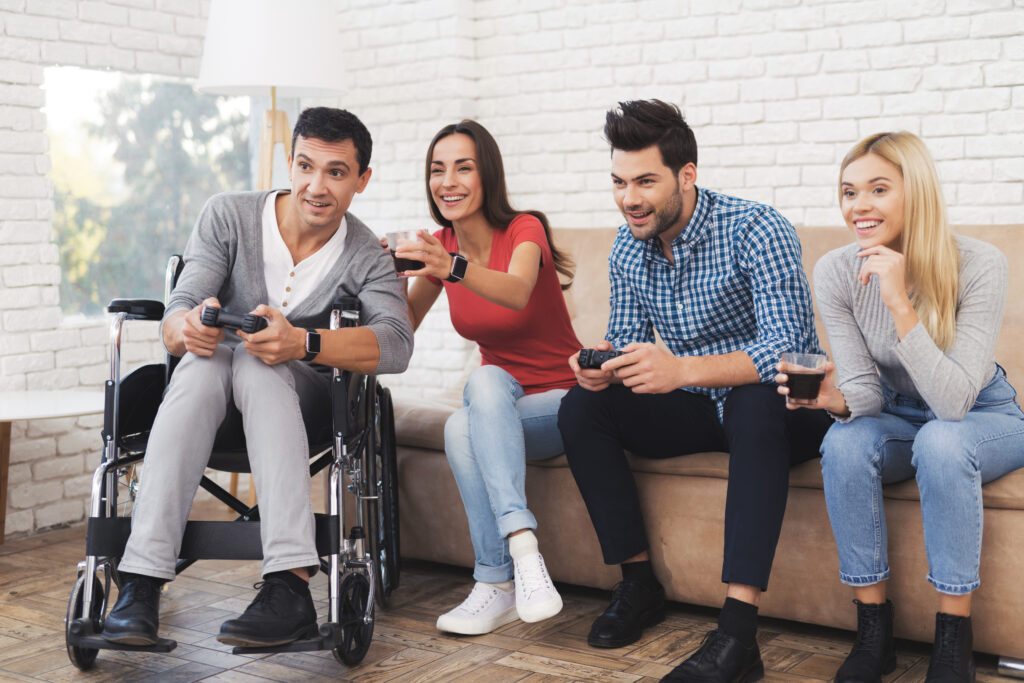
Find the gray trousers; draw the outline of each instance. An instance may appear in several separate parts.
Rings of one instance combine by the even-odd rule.
[[[242,343],[232,349],[222,343],[208,359],[187,353],[175,370],[160,407],[150,435],[141,478],[141,485],[133,513],[132,531],[119,567],[123,571],[173,580],[174,569],[192,502],[208,461],[217,432],[232,400],[242,415],[248,454],[260,507],[264,573],[318,565],[310,494],[309,449],[304,423],[329,415],[329,378],[299,360],[270,367],[246,352]]]

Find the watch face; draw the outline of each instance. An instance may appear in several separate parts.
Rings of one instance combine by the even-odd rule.
[[[462,255],[456,255],[454,258],[451,274],[454,278],[461,280],[465,275],[468,265],[468,261]]]
[[[307,331],[306,342],[306,347],[307,353],[320,353],[321,349],[321,336],[319,333],[311,331]]]

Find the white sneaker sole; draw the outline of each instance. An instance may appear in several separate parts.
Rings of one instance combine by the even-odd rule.
[[[556,593],[551,599],[538,604],[521,607],[515,606],[520,620],[529,623],[533,623],[541,621],[557,615],[563,609],[563,603],[560,595]]]
[[[436,628],[440,631],[463,635],[481,635],[489,633],[500,627],[517,620],[519,616],[516,607],[512,606],[499,614],[489,618],[478,618],[474,619],[454,617],[444,614],[438,617]]]

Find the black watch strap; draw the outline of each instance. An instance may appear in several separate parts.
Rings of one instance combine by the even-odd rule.
[[[453,259],[450,274],[444,279],[449,282],[460,282],[465,276],[468,265],[468,260],[463,256],[455,252],[449,252]]]
[[[308,362],[313,360],[321,351],[321,335],[314,329],[310,328],[306,328],[306,354],[302,360]]]

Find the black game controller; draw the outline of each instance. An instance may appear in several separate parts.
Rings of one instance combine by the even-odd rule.
[[[264,329],[269,325],[269,321],[263,317],[252,314],[239,315],[229,313],[219,308],[208,306],[204,306],[201,312],[201,321],[203,325],[211,327],[225,327],[249,333],[254,333]]]
[[[580,369],[599,369],[605,361],[621,356],[624,352],[615,350],[603,351],[589,348],[585,348],[580,350],[578,361]]]

